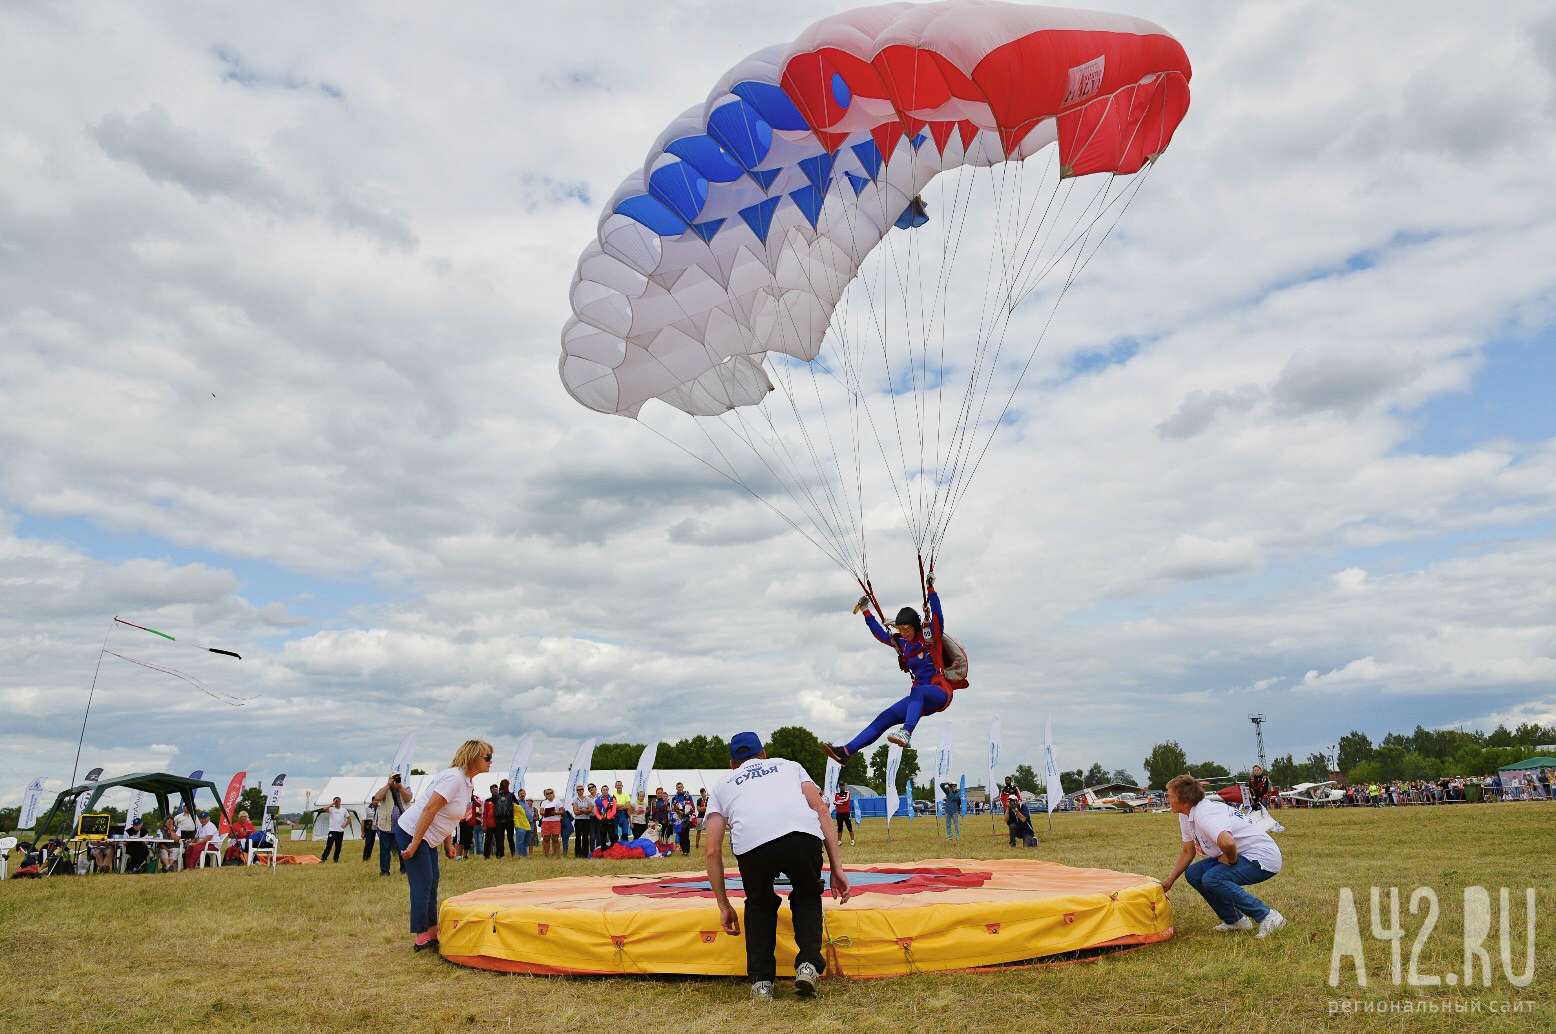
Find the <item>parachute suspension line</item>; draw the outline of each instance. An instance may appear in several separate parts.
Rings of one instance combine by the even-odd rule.
[[[825,545],[818,541],[781,509],[748,485],[738,476],[717,466],[668,436],[650,424],[642,424],[652,433],[664,441],[733,483],[769,509],[793,530],[802,536],[843,570],[857,578],[861,575]],[[722,459],[722,450],[718,450]]]
[[[1110,236],[1142,187],[1145,177],[1137,174],[1130,183],[1111,200],[1100,206],[1096,215],[1074,247],[1075,258],[1042,329],[1028,354],[1021,371],[1007,398],[999,418],[985,440],[973,468],[974,475],[1006,415],[1057,313],[1058,307],[1080,273]],[[1086,246],[1096,225],[1109,208],[1121,200],[1122,204],[1117,214],[1088,252]],[[1104,195],[1110,191],[1118,175],[1113,173],[1098,193]],[[954,510],[965,493],[959,493],[953,505]]]

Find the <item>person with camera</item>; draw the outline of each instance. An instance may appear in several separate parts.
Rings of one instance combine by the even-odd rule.
[[[371,803],[376,809],[380,834],[378,838],[380,872],[382,876],[390,876],[390,857],[397,851],[394,831],[403,812],[412,800],[412,794],[404,784],[400,773],[396,772],[390,775],[383,786],[372,796]],[[403,859],[400,864],[400,872],[404,871]]]

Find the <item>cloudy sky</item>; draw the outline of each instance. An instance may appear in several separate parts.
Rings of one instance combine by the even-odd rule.
[[[333,773],[378,773],[412,727],[430,768],[473,734],[510,749],[533,731],[536,769],[564,769],[579,738],[645,741],[802,723],[823,736],[848,736],[905,687],[892,662],[850,615],[854,582],[768,511],[632,422],[586,411],[560,389],[556,363],[572,273],[605,201],[663,128],[740,59],[844,5],[798,0],[732,15],[728,4],[462,5],[11,5],[0,16],[0,805],[14,803],[34,775],[66,784],[95,678],[80,768],[289,772],[297,799]],[[991,716],[1004,721],[1004,767],[1040,763],[1043,717],[1053,713],[1061,766],[1130,769],[1162,738],[1236,768],[1253,757],[1251,713],[1263,713],[1269,753],[1324,751],[1345,732],[1556,719],[1556,16],[1540,3],[1135,4],[1181,39],[1195,65],[1191,113],[1119,228],[1069,296],[947,538],[939,562],[950,627],[974,654],[974,686],[921,728],[932,745],[945,718],[975,782]],[[870,570],[888,608],[913,601],[913,557],[884,517]],[[115,615],[178,635],[176,645],[112,623]],[[122,658],[175,668],[198,686]],[[236,649],[241,663],[190,647]]]

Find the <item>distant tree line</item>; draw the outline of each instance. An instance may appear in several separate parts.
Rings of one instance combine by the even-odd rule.
[[[1535,756],[1538,746],[1556,744],[1556,728],[1524,723],[1511,730],[1500,724],[1490,733],[1452,729],[1430,730],[1418,724],[1412,734],[1388,733],[1376,746],[1365,733],[1354,730],[1339,738],[1334,759],[1316,752],[1299,762],[1292,753],[1272,759],[1267,772],[1273,784],[1287,787],[1302,782],[1322,782],[1338,771],[1349,784],[1405,780],[1434,780],[1449,776],[1482,776],[1517,761]],[[1178,742],[1170,740],[1155,746],[1144,761],[1150,788],[1162,789],[1173,775],[1185,772],[1201,778],[1233,775],[1240,780],[1249,777],[1247,769],[1232,773],[1215,762],[1190,763]],[[1086,776],[1085,785],[1095,785],[1091,778],[1101,769],[1096,765]]]

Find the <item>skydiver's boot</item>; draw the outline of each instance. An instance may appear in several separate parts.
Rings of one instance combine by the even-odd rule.
[[[898,745],[905,750],[910,748],[912,732],[905,728],[886,736],[889,741]]]
[[[821,745],[824,752],[828,757],[841,765],[846,763],[849,756],[846,746],[836,745],[828,743],[822,743]]]

